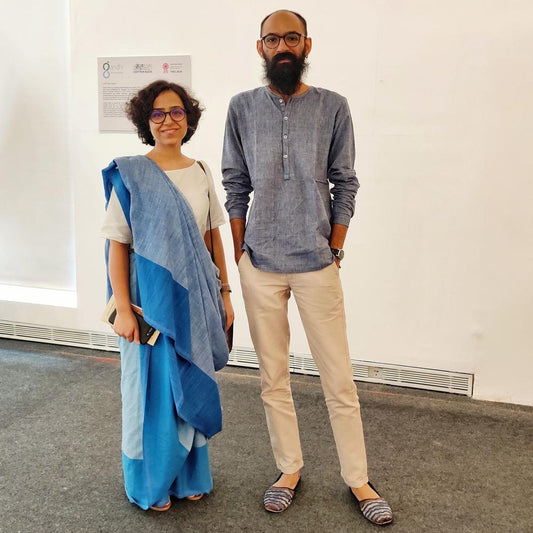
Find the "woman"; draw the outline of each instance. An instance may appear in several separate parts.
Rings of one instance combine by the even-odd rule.
[[[107,204],[103,233],[108,240],[108,290],[114,295],[117,312],[113,328],[118,335],[121,355],[123,419],[122,453],[126,493],[130,501],[142,508],[164,511],[171,507],[170,497],[198,499],[212,489],[206,440],[221,430],[221,410],[215,371],[227,364],[228,352],[224,330],[229,328],[234,318],[219,227],[225,220],[215,193],[212,179],[208,166],[184,155],[180,147],[193,136],[201,115],[200,104],[181,86],[161,80],[144,87],[128,104],[127,113],[143,142],[154,147],[146,155],[116,158],[103,173]],[[139,327],[130,304],[141,306],[145,321],[161,332],[155,345],[139,344]]]

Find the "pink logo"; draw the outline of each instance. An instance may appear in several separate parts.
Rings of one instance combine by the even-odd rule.
[[[169,66],[168,63],[163,63],[162,68],[163,66],[163,71],[164,73],[168,73]]]

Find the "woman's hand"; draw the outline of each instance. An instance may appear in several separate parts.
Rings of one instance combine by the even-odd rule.
[[[140,344],[139,331],[138,323],[132,310],[129,311],[117,312],[113,328],[116,334],[130,342],[134,341],[135,343]]]
[[[226,332],[234,322],[234,311],[231,300],[230,296],[230,292],[225,291],[221,293],[224,306],[226,317]]]

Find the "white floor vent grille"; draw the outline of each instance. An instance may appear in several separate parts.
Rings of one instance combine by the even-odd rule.
[[[473,378],[472,374],[405,366],[363,361],[352,361],[353,376],[355,380],[360,381],[414,388],[472,396],[473,392]],[[320,375],[311,356],[307,354],[299,354],[291,353],[289,359],[290,372],[303,374]],[[229,365],[258,367],[257,356],[252,350],[238,348],[233,350],[230,355]]]
[[[46,343],[90,348],[113,351],[118,351],[118,345],[117,336],[113,334],[106,334],[98,332],[85,331],[42,326],[37,326],[29,324],[6,322],[0,321],[0,337]]]
[[[472,396],[473,392],[473,375],[471,374],[404,366],[362,361],[352,361],[353,376],[355,380],[360,381],[430,390]],[[97,332],[76,330],[10,322],[0,321],[0,337],[30,341],[73,346],[112,351],[118,351],[118,339],[116,335]],[[299,354],[291,353],[289,359],[290,370],[294,373],[318,375],[318,371],[312,358],[309,354]],[[254,351],[246,348],[235,347],[230,354],[229,365],[254,368],[258,367],[257,357]]]

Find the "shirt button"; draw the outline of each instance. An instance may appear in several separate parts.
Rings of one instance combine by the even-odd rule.
[[[283,103],[283,99],[279,99],[279,103]]]
[[[285,154],[283,156],[284,159],[288,158],[288,156],[289,155]]]
[[[282,136],[284,137],[282,138],[287,139],[288,136],[286,134]]]
[[[284,120],[288,120],[288,116],[284,116]]]

